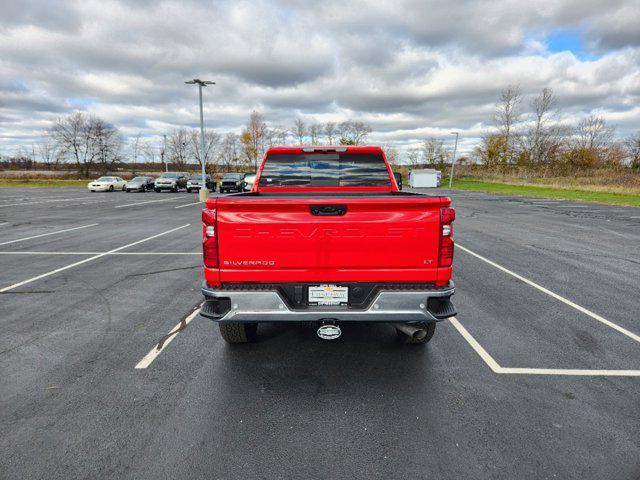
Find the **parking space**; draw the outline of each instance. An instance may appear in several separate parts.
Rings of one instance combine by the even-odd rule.
[[[30,478],[118,477],[123,478],[418,478],[432,473],[447,478],[632,478],[640,472],[640,431],[638,424],[640,381],[640,329],[637,292],[640,279],[640,209],[452,192],[457,213],[455,270],[457,319],[441,324],[427,348],[410,348],[397,342],[391,326],[346,325],[340,341],[322,343],[306,326],[261,326],[259,343],[234,348],[224,345],[212,323],[194,314],[201,300],[200,207],[197,196],[182,194],[88,194],[83,188],[0,190],[0,374],[0,448],[7,459],[0,476]]]

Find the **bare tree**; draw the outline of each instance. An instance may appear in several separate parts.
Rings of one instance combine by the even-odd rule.
[[[200,165],[202,166],[204,160],[205,167],[216,158],[216,150],[220,141],[220,136],[216,133],[209,130],[205,130],[204,137],[204,153],[200,152],[202,148],[201,144],[199,131],[193,131],[190,138],[191,148],[191,152]]]
[[[122,140],[117,128],[94,116],[88,116],[81,112],[76,112],[70,115],[56,119],[50,133],[57,143],[57,148],[71,158],[76,163],[79,172],[88,177],[96,161],[104,168],[119,159]]]
[[[407,163],[411,166],[414,167],[418,166],[421,162],[421,150],[418,148],[410,148],[409,150],[408,148],[406,155],[407,159]]]
[[[300,118],[295,120],[293,125],[291,129],[291,133],[293,137],[297,140],[299,145],[303,145],[305,138],[307,135],[307,127],[304,121]]]
[[[532,100],[531,105],[535,118],[535,123],[530,142],[530,155],[531,159],[534,164],[539,163],[542,159],[543,152],[545,149],[545,138],[549,133],[546,127],[551,110],[556,105],[556,99],[551,88],[544,88],[540,94]]]
[[[521,101],[521,95],[519,86],[510,86],[502,90],[500,99],[496,106],[494,118],[497,127],[504,138],[506,147],[505,160],[508,164],[514,159],[513,137],[513,129],[519,117],[519,108]]]
[[[143,143],[140,147],[140,151],[142,156],[146,162],[151,163],[155,163],[157,158],[161,159],[163,154],[162,149],[163,147],[147,141]]]
[[[383,149],[385,153],[386,158],[390,165],[394,166],[394,167],[399,165],[400,163],[400,156],[398,151],[396,147],[390,146],[384,146]]]
[[[423,142],[422,147],[423,162],[427,164],[443,164],[445,161],[447,156],[446,151],[444,147],[444,142],[442,139],[438,139],[431,137]]]
[[[633,170],[640,170],[640,130],[626,139],[624,143],[626,152],[630,160],[630,165]]]
[[[42,162],[48,165],[58,165],[64,154],[57,143],[54,137],[50,131],[46,131],[43,136],[37,147],[38,156]]]
[[[91,137],[88,133],[88,127],[87,116],[81,112],[77,112],[65,117],[61,117],[56,120],[50,132],[52,136],[55,140],[58,148],[66,153],[75,162],[79,172],[88,177],[93,160]]]
[[[578,123],[575,131],[576,143],[578,147],[593,151],[602,151],[607,149],[612,143],[615,128],[607,126],[604,117],[592,114]]]
[[[35,159],[35,149],[33,145],[29,148],[23,146],[19,146],[15,155],[15,158],[19,159],[19,160],[25,169],[32,169],[34,165]]]
[[[338,127],[340,138],[340,143],[348,145],[360,145],[372,130],[371,127],[362,122],[345,121],[340,123]]]
[[[97,117],[90,117],[89,121],[91,125],[91,130],[94,138],[93,140],[95,152],[94,157],[101,170],[105,173],[112,167],[114,163],[121,160],[122,137],[116,127]]]
[[[321,124],[316,123],[312,123],[308,128],[308,132],[311,145],[317,145],[319,144],[320,136],[322,135],[323,127]]]
[[[167,162],[171,162],[179,169],[183,169],[188,162],[191,152],[190,132],[183,128],[175,130],[167,136],[167,142],[165,156]]]
[[[242,135],[242,139],[245,146],[245,153],[249,162],[253,164],[255,169],[257,170],[258,164],[258,158],[261,157],[264,152],[264,147],[265,135],[267,131],[267,126],[264,120],[264,116],[260,113],[256,111],[251,112],[247,125]]]
[[[336,135],[337,137],[338,133],[337,127],[335,123],[330,121],[324,124],[324,134],[327,141],[327,145],[333,145],[336,140]]]
[[[229,131],[222,139],[218,155],[219,160],[225,171],[229,171],[240,162],[240,154],[241,148],[239,135]]]
[[[269,148],[280,145],[285,145],[287,142],[287,138],[288,134],[287,130],[279,126],[271,128],[267,128],[265,135],[265,147]]]
[[[129,143],[129,147],[131,156],[130,158],[132,162],[136,163],[138,162],[138,158],[141,152],[141,134],[138,132],[134,137],[130,139]]]

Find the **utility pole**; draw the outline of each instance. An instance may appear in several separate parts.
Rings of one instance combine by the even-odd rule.
[[[165,169],[165,172],[168,172],[168,165],[169,164],[165,163],[166,141],[166,134],[164,134],[163,137],[163,147],[161,151],[161,161],[164,165]]]
[[[452,160],[451,170],[449,182],[449,189],[453,188],[452,187],[452,183],[454,174],[455,161],[456,161],[457,146],[459,134],[458,132],[451,132],[452,135],[455,135],[455,142],[453,155]]]
[[[206,161],[204,132],[203,109],[202,88],[211,85],[215,84],[215,82],[209,81],[205,81],[198,79],[193,79],[184,83],[189,84],[197,84],[199,88],[199,103],[200,111],[201,153],[200,153],[202,168],[202,176],[201,185],[199,191],[199,197],[200,201],[205,201],[209,196],[209,192],[207,188],[205,166]]]

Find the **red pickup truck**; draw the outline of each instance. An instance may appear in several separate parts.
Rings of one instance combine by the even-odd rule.
[[[450,299],[454,291],[452,276],[454,210],[449,198],[400,191],[382,148],[369,146],[330,147],[278,147],[267,150],[250,192],[208,199],[202,214],[205,282],[202,289],[205,299],[200,314],[217,322],[222,336],[228,343],[245,343],[255,336],[258,324],[264,322],[307,322],[317,325],[320,338],[331,339],[341,335],[340,325],[347,322],[384,322],[392,324],[407,343],[424,344],[433,336],[436,323],[456,314]]]

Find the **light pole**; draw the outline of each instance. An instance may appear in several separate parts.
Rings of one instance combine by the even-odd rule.
[[[161,154],[162,161],[164,165],[165,169],[165,172],[168,172],[168,163],[165,162],[166,146],[166,134],[164,134],[163,137],[163,148]]]
[[[200,201],[204,201],[209,197],[209,193],[206,182],[205,164],[206,160],[205,149],[204,128],[203,111],[202,88],[216,83],[215,82],[196,79],[184,82],[187,84],[197,84],[199,88],[200,123],[201,139],[201,155],[200,153],[202,168],[202,176],[201,185],[199,191],[199,197]]]
[[[454,150],[452,160],[451,170],[449,182],[449,189],[453,188],[452,187],[452,184],[454,172],[455,163],[456,159],[457,146],[459,134],[458,132],[450,132],[451,134],[456,136],[455,141]]]

